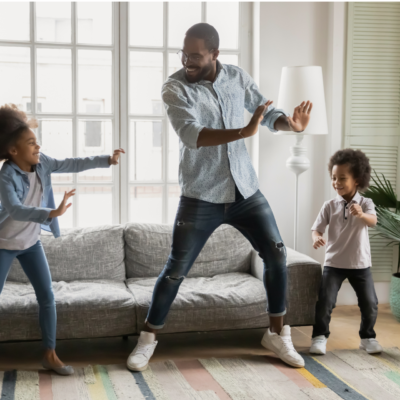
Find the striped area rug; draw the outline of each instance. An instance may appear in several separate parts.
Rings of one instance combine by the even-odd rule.
[[[12,371],[0,372],[0,400],[140,400],[258,400],[262,399],[291,400],[331,400],[344,399],[353,400],[370,399],[383,400],[400,399],[400,350],[396,348],[386,348],[383,354],[372,356],[360,350],[343,350],[330,352],[324,356],[314,357],[304,354],[306,368],[296,369],[290,368],[275,358],[259,356],[245,357],[238,359],[208,359],[156,362],[152,363],[146,371],[139,373],[133,373],[127,370],[124,365],[91,366],[76,369],[75,375],[68,377],[61,377],[46,371]]]

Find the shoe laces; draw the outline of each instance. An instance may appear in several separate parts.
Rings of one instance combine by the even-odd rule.
[[[313,343],[317,344],[322,343],[326,342],[325,341],[325,337],[320,337],[322,338],[313,338]]]
[[[280,336],[285,352],[296,351],[294,347],[290,336]]]
[[[140,354],[146,356],[146,358],[148,354],[151,350],[154,345],[155,344],[149,344],[141,343],[139,342],[136,350],[136,354]]]

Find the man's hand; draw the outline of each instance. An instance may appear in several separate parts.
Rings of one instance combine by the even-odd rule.
[[[318,236],[313,238],[314,241],[313,246],[314,249],[318,249],[318,248],[323,246],[327,244],[326,243],[325,239],[321,236]]]
[[[362,218],[363,216],[363,211],[361,206],[357,204],[352,204],[349,209],[350,214],[356,217],[357,218]]]
[[[303,101],[299,106],[294,109],[293,117],[287,117],[289,125],[292,131],[297,132],[301,132],[305,130],[308,125],[310,119],[310,115],[313,105],[310,101]]]
[[[121,148],[114,150],[114,152],[112,156],[110,156],[108,161],[109,165],[117,165],[118,163],[119,158],[121,153],[124,153],[125,155],[125,151]]]
[[[268,101],[263,105],[259,106],[254,113],[249,123],[246,127],[242,129],[241,135],[245,138],[251,137],[257,133],[259,124],[260,124],[264,117],[264,113],[273,102],[274,101]]]
[[[65,192],[64,197],[59,206],[57,209],[51,211],[49,215],[50,218],[58,217],[64,214],[67,210],[72,204],[72,203],[67,204],[68,199],[73,196],[75,195],[75,189],[72,190],[68,192]]]

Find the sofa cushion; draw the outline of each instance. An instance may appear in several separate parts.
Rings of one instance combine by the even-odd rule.
[[[116,226],[103,226],[92,228],[84,228],[72,229],[63,231],[61,236],[56,239],[51,235],[42,234],[41,239],[48,261],[53,281],[66,281],[100,279],[116,280],[121,282],[125,279],[124,248],[124,243],[123,226],[118,225]],[[8,279],[9,281],[22,282],[29,282],[17,260],[14,260]]]
[[[205,331],[265,327],[270,323],[265,309],[267,304],[265,289],[262,282],[246,273],[227,273],[220,275],[216,275],[212,277],[186,278],[182,283],[168,315],[165,327],[160,333],[195,331]],[[128,287],[134,295],[137,305],[137,325],[138,331],[142,330],[151,300],[156,278],[134,278],[127,281]]]
[[[53,282],[53,289],[56,301],[57,315],[57,338],[61,339],[68,338],[88,338],[93,337],[116,336],[136,333],[135,301],[131,293],[123,282],[119,282],[103,280],[93,281]],[[33,288],[30,284],[11,282],[6,282],[0,298],[0,313],[1,317],[0,334],[0,341],[15,340],[29,340],[41,338],[38,317],[38,306]]]
[[[127,278],[152,277],[157,277],[160,273],[167,261],[170,251],[172,239],[172,225],[141,224],[137,223],[130,223],[125,226],[126,260]],[[251,252],[252,247],[246,238],[236,229],[228,225],[221,225],[211,236],[196,260],[187,277],[210,277],[220,274],[235,272],[247,272],[250,270]]]

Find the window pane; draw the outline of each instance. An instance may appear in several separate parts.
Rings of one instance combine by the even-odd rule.
[[[178,208],[180,196],[181,194],[180,186],[178,185],[173,185],[169,186],[168,187],[168,217],[167,215],[168,224],[170,224],[174,223],[174,222]]]
[[[78,199],[78,227],[89,227],[103,225],[112,225],[112,186],[98,186],[83,186],[78,188],[77,193]]]
[[[78,90],[79,112],[84,113],[99,114],[112,112],[112,51],[82,50],[78,50]]]
[[[221,54],[218,56],[218,60],[223,64],[228,64],[238,66],[238,55],[233,55]]]
[[[14,103],[21,109],[25,111],[30,111],[31,93],[30,59],[30,49],[22,47],[9,47],[5,46],[0,48],[0,105],[7,103]]]
[[[38,102],[41,103],[41,111],[46,112],[71,112],[72,94],[71,90],[72,86],[71,71],[71,50],[65,49],[45,49],[39,48],[37,51],[37,90]]]
[[[100,155],[111,155],[113,150],[112,121],[90,120],[79,120],[78,125],[78,157],[88,157]],[[112,168],[100,168],[96,169],[92,169],[79,173],[77,177],[79,182],[84,181],[98,182],[111,181],[112,179]]]
[[[186,31],[193,25],[201,22],[201,2],[168,2],[168,22],[169,20],[168,28],[169,32],[168,36],[169,46],[182,48]]]
[[[93,44],[99,44],[108,45],[112,43],[112,3],[106,2],[101,3],[97,2],[87,3],[89,2],[77,2],[77,26],[78,30],[77,39],[78,43]]]
[[[179,137],[172,128],[171,124],[169,124],[168,147],[168,180],[178,180],[179,164]]]
[[[0,2],[0,40],[29,40],[30,32],[30,4],[27,2]]]
[[[73,138],[72,120],[39,120],[39,126],[36,131],[38,139],[41,144],[41,152],[53,158],[62,159],[73,157]],[[59,183],[68,182],[72,182],[72,174],[66,174],[64,173],[60,174],[54,173],[52,176],[52,182]]]
[[[130,222],[151,223],[162,223],[162,186],[132,186],[130,189],[130,215],[129,220]]]
[[[161,89],[163,82],[163,57],[162,53],[148,52],[136,52],[132,51],[130,54],[130,114],[162,115],[163,107],[161,97]]]
[[[36,40],[38,41],[71,43],[71,3],[63,2],[52,3],[50,2],[36,2]]]
[[[135,46],[163,46],[163,2],[129,2],[129,21],[130,45]]]
[[[220,41],[220,48],[225,49],[238,49],[239,10],[239,2],[207,2],[207,15],[206,19],[208,23],[215,27],[218,32]]]
[[[61,229],[72,228],[73,226],[73,218],[74,196],[71,196],[68,202],[73,204],[61,217],[58,217],[59,224]],[[65,192],[73,189],[73,186],[53,186],[53,191],[55,203],[56,207],[58,207],[63,199]]]
[[[168,76],[170,76],[179,70],[183,68],[182,62],[181,61],[177,53],[173,52],[175,53],[169,53],[169,63],[168,61],[169,67]]]
[[[131,181],[136,180],[161,180],[162,176],[162,154],[163,128],[162,121],[136,121],[132,120],[130,124],[129,147],[129,176]]]

